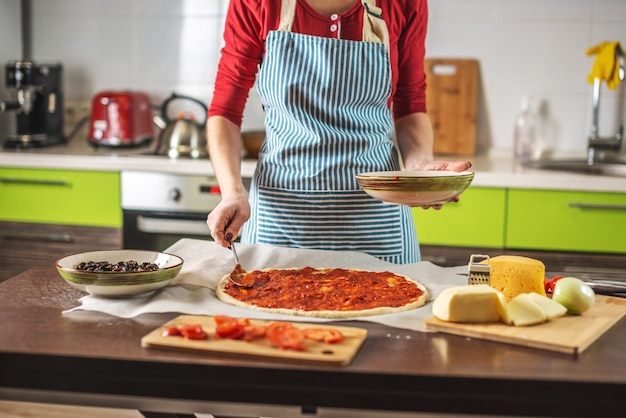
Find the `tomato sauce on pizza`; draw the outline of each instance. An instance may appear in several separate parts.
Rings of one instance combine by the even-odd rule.
[[[293,314],[300,312],[310,313],[336,311],[338,312],[372,312],[368,314],[394,312],[400,308],[422,306],[426,297],[426,288],[403,276],[390,272],[373,272],[361,270],[335,268],[331,269],[320,269],[307,267],[295,269],[269,269],[252,271],[248,273],[254,277],[253,287],[245,288],[235,285],[228,281],[223,282],[218,296],[221,300],[220,293],[228,295],[226,302],[232,302],[231,298],[239,302],[238,305],[261,308],[268,311],[277,310],[288,310]],[[331,312],[327,315],[310,315],[335,317]],[[383,309],[379,312],[371,310]]]

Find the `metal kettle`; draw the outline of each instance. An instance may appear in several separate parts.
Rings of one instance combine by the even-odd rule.
[[[208,108],[202,101],[188,96],[172,93],[172,95],[163,102],[161,109],[161,114],[154,117],[154,124],[161,129],[156,154],[165,155],[173,159],[181,157],[202,158],[208,156],[205,134],[205,127]],[[204,111],[204,115],[205,119],[203,123],[198,123],[195,119],[194,114],[188,111],[180,111],[173,120],[168,117],[168,107],[172,101],[180,99],[191,101],[201,106]]]

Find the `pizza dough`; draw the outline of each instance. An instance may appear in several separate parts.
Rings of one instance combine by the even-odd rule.
[[[216,289],[216,296],[224,302],[232,305],[265,312],[292,315],[336,319],[341,319],[393,313],[414,309],[424,305],[428,297],[428,291],[423,285],[412,280],[407,277],[390,272],[374,272],[352,269],[318,269],[307,267],[287,269],[268,269],[250,272],[255,275],[255,283],[252,288],[240,288],[230,282],[229,275],[223,276]]]

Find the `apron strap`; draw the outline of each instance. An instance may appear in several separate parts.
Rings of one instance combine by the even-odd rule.
[[[389,47],[389,35],[387,26],[382,17],[382,9],[376,6],[376,0],[361,0],[364,7],[363,30],[362,40],[365,42],[381,43]]]
[[[280,31],[291,32],[293,23],[295,17],[295,13],[297,2],[297,0],[282,0],[281,5],[280,22],[277,30]]]
[[[382,18],[382,10],[376,4],[376,0],[361,0],[364,9],[362,41],[367,42],[382,43],[389,47],[389,37],[387,25]],[[281,6],[280,21],[277,30],[282,31],[291,32],[295,15],[297,0],[281,0]]]

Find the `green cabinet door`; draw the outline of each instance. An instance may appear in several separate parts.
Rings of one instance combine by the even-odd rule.
[[[512,189],[509,193],[509,198],[506,234],[506,248],[591,252],[626,253],[626,194],[614,193],[544,190],[534,190]]]
[[[12,168],[2,167],[0,171],[0,220],[6,221],[113,227],[122,227],[122,220],[120,181],[120,174],[115,172]]]
[[[416,226],[420,243],[425,245],[464,246],[477,247],[502,248],[504,243],[504,232],[507,190],[502,188],[469,187],[460,197],[459,202],[445,204],[441,210],[413,208],[413,216]]]

